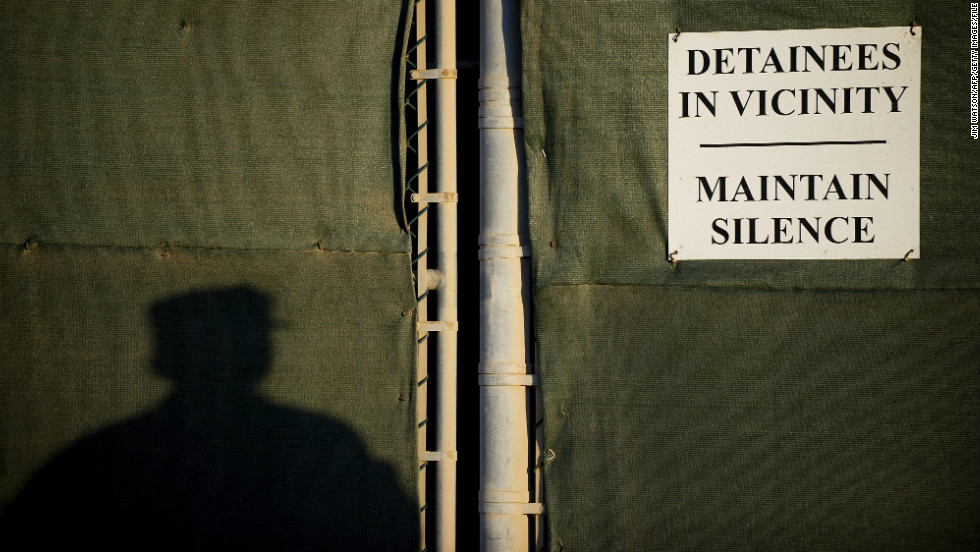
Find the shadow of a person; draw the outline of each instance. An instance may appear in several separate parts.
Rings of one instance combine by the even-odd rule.
[[[0,523],[6,541],[18,534],[34,548],[49,544],[94,544],[101,549],[152,550],[414,550],[417,546],[418,534],[415,502],[403,492],[391,467],[370,459],[355,432],[334,420],[269,403],[255,392],[255,386],[270,366],[270,299],[249,287],[187,294],[154,304],[151,317],[158,336],[154,369],[173,382],[176,391],[154,411],[106,429],[73,445],[46,465],[9,506]]]

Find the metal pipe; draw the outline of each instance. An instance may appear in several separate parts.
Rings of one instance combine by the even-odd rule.
[[[457,423],[457,335],[455,331],[440,331],[435,341],[436,377],[436,404],[434,420],[436,450],[445,454],[436,466],[435,479],[434,520],[436,524],[434,550],[448,552],[455,551]],[[433,175],[438,193],[453,194],[457,192],[456,143],[456,87],[455,0],[435,0],[434,63],[441,76],[435,79],[435,99],[434,130],[436,155]],[[440,280],[436,295],[437,320],[447,322],[457,322],[457,205],[455,201],[438,202],[435,209],[436,231],[435,257]]]
[[[529,387],[535,381],[530,366],[530,307],[526,191],[520,88],[521,82],[520,0],[481,0],[481,77],[480,81],[481,211],[480,257],[481,263],[481,346],[480,350],[481,452],[480,477],[481,549],[487,552],[528,551],[533,545],[534,533],[528,515],[540,513],[540,505],[532,503],[530,468],[533,435],[530,420],[531,405]]]

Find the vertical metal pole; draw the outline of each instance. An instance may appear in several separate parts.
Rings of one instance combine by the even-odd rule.
[[[480,134],[481,156],[481,352],[480,376],[481,424],[481,548],[487,552],[529,551],[534,535],[528,515],[541,513],[540,505],[532,503],[530,467],[533,435],[530,420],[532,386],[535,381],[530,365],[530,303],[527,226],[526,184],[523,171],[524,153],[521,107],[521,80],[520,1],[516,0],[481,0],[481,29]]]
[[[441,331],[436,338],[436,387],[437,399],[434,419],[437,451],[448,453],[436,466],[434,512],[436,526],[435,549],[442,552],[455,551],[456,485],[455,453],[457,449],[456,427],[457,405],[457,335],[455,331]],[[450,69],[454,78],[439,78],[435,80],[435,141],[436,155],[434,173],[437,192],[451,194],[457,193],[456,140],[456,87],[455,0],[435,0],[435,65],[446,75]],[[436,264],[441,275],[436,297],[438,321],[457,322],[457,206],[454,201],[436,203]]]
[[[420,85],[415,94],[415,101],[418,131],[416,137],[417,165],[418,174],[415,187],[420,195],[428,193],[428,170],[424,168],[428,163],[428,140],[427,85],[425,80],[415,83]],[[418,345],[417,369],[420,383],[418,387],[416,407],[416,419],[419,424],[428,417],[428,344],[424,342]],[[427,294],[429,286],[427,255],[419,255],[416,265],[417,297],[421,297],[417,306],[417,320],[428,321],[428,305]],[[426,35],[425,0],[418,0],[415,6],[415,39],[418,43],[414,53],[417,70],[426,70],[426,43],[423,39]],[[426,549],[426,488],[427,463],[422,463],[426,468],[419,471],[419,496],[420,550]],[[417,242],[416,255],[428,248],[428,212],[422,212],[419,216],[416,227]],[[419,429],[417,443],[419,458],[423,459],[427,446],[427,427],[423,426]]]

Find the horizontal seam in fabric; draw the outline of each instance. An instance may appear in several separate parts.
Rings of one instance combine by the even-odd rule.
[[[975,292],[980,291],[980,285],[973,287],[831,287],[821,286],[805,287],[791,286],[779,287],[767,286],[707,284],[701,285],[680,284],[620,283],[585,283],[581,284],[557,284],[535,285],[534,292],[544,291],[551,288],[599,287],[620,288],[662,288],[700,290],[720,290],[791,292],[811,292],[815,291],[832,292],[893,292],[942,291],[952,291]]]
[[[406,251],[358,250],[328,249],[320,248],[315,243],[312,247],[298,248],[249,248],[227,247],[200,247],[178,246],[164,244],[156,246],[129,246],[98,244],[87,244],[61,243],[37,241],[29,241],[25,243],[12,243],[8,242],[0,243],[0,246],[24,249],[29,252],[37,248],[82,249],[93,249],[135,251],[163,251],[174,252],[178,251],[199,252],[237,252],[272,253],[277,252],[288,253],[292,252],[297,253],[305,252],[322,253],[372,254],[379,255],[411,255]]]

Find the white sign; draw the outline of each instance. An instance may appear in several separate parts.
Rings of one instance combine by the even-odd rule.
[[[830,259],[919,258],[919,147],[921,28],[899,27],[669,34],[668,99],[668,254],[674,259]]]

